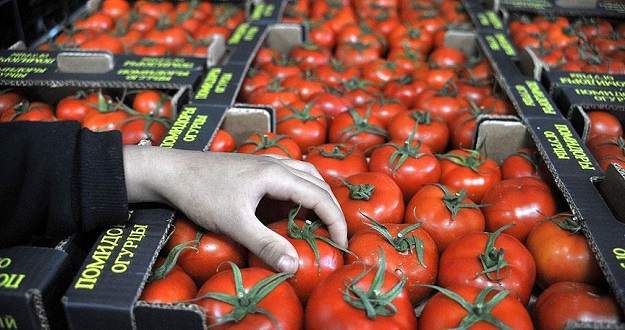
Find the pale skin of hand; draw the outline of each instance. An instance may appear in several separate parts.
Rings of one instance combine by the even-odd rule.
[[[191,151],[142,146],[124,146],[123,156],[127,190],[129,203],[142,202],[157,202],[167,204],[182,212],[199,225],[210,231],[227,235],[247,248],[276,270],[294,274],[298,267],[298,255],[293,246],[284,238],[263,225],[255,215],[256,206],[264,196],[279,200],[290,200],[314,211],[327,227],[333,240],[343,247],[347,247],[347,228],[343,214],[330,188],[311,163],[279,157],[228,153]]]

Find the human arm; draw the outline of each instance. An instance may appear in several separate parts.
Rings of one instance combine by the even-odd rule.
[[[152,201],[168,204],[181,211],[201,226],[209,230],[227,235],[245,246],[268,264],[281,271],[292,272],[297,271],[297,253],[289,242],[263,225],[255,216],[255,210],[262,197],[266,196],[280,200],[290,200],[314,211],[327,226],[333,239],[342,246],[347,246],[346,225],[338,203],[334,198],[331,190],[311,164],[295,160],[266,156],[177,150],[153,147],[125,146],[124,151],[125,173],[129,202]]]

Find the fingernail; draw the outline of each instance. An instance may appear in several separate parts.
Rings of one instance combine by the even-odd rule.
[[[293,257],[286,255],[281,257],[280,258],[278,262],[278,270],[281,272],[290,273],[294,273],[297,271],[298,267],[297,261]]]

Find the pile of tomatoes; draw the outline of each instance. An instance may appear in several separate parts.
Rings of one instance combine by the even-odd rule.
[[[581,228],[580,220],[573,216],[553,184],[551,176],[534,148],[523,148],[499,163],[485,155],[479,146],[472,146],[476,119],[481,114],[516,115],[508,100],[494,93],[492,69],[480,54],[467,54],[443,44],[444,32],[468,24],[459,1],[436,2],[427,0],[307,1],[290,1],[284,20],[309,24],[310,40],[283,53],[262,46],[240,90],[240,102],[271,105],[277,110],[277,131],[254,134],[237,145],[221,130],[215,139],[220,151],[259,154],[278,154],[313,164],[332,189],[348,223],[348,249],[335,245],[315,214],[290,203],[262,200],[256,216],[294,245],[300,257],[298,271],[293,275],[277,273],[229,238],[202,230],[179,214],[171,236],[140,299],[152,302],[181,302],[202,305],[209,326],[243,326],[291,329],[365,328],[434,329],[490,325],[502,329],[562,328],[567,320],[614,323],[622,322],[621,308],[606,291],[607,285]]]
[[[531,47],[546,66],[560,70],[621,74],[625,73],[625,25],[622,21],[615,23],[603,18],[590,18],[586,17],[572,18],[561,16],[554,17],[536,16],[520,16],[512,19],[508,25],[513,43],[520,49]]]
[[[137,1],[117,0],[103,0],[99,9],[91,13],[87,13],[78,19],[73,24],[47,43],[40,46],[39,50],[57,50],[76,49],[109,51],[114,54],[127,53],[148,56],[176,55],[206,57],[207,47],[212,41],[213,35],[218,34],[227,39],[237,25],[246,20],[245,9],[240,5],[228,3],[216,3],[198,0],[173,2],[141,0]]]
[[[613,114],[607,111],[590,109],[586,111],[589,121],[589,130],[586,139],[586,143],[590,151],[598,162],[602,169],[605,171],[610,163],[617,163],[625,167],[625,143],[623,139],[623,127],[621,121]]]
[[[123,97],[114,97],[101,90],[91,91],[80,91],[62,98],[56,105],[37,100],[29,99],[19,89],[8,89],[0,92],[0,122],[19,121],[41,121],[74,120],[80,122],[82,126],[96,132],[115,130],[121,131],[124,144],[136,144],[142,141],[149,141],[153,144],[157,144],[164,136],[171,126],[173,118],[171,96],[161,91],[150,89],[143,90],[125,91]]]

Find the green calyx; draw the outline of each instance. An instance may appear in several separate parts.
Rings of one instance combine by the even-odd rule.
[[[291,105],[286,104],[283,102],[281,102],[283,106],[291,111],[292,113],[288,115],[281,118],[278,122],[278,124],[291,119],[295,119],[303,122],[314,121],[318,120],[326,116],[321,115],[319,116],[314,116],[310,114],[312,107],[314,102],[310,102],[306,103],[302,109],[299,109]]]
[[[382,128],[378,126],[369,124],[368,120],[370,116],[370,106],[366,111],[365,116],[360,116],[356,110],[352,109],[348,110],[351,116],[354,123],[342,130],[339,134],[341,136],[345,136],[346,140],[351,138],[361,133],[366,133],[383,136],[386,138],[388,137],[388,132]]]
[[[456,302],[466,310],[467,314],[455,328],[451,328],[450,330],[455,330],[468,329],[473,325],[481,321],[489,323],[499,329],[506,330],[511,330],[513,329],[491,314],[492,309],[496,306],[509,294],[510,290],[502,290],[496,293],[490,300],[486,300],[487,296],[493,291],[498,289],[498,287],[492,286],[484,288],[476,297],[473,303],[467,301],[455,292],[438,286],[423,284],[422,285],[435,289]]]
[[[228,261],[232,269],[236,295],[231,295],[219,292],[210,292],[191,300],[190,302],[205,299],[214,299],[233,306],[233,310],[229,313],[219,317],[218,321],[210,326],[212,327],[224,324],[230,322],[238,322],[245,318],[248,314],[262,314],[271,319],[276,328],[280,328],[278,323],[274,316],[266,309],[258,307],[259,303],[279,285],[294,276],[292,274],[284,273],[276,273],[260,281],[250,289],[246,290],[243,284],[241,271],[235,263]]]
[[[462,209],[467,208],[479,208],[484,205],[472,203],[462,203],[467,197],[467,191],[464,189],[452,194],[446,186],[439,184],[434,184],[442,190],[445,194],[442,198],[443,202],[451,214],[451,220],[454,221],[456,216]]]
[[[314,233],[318,228],[322,226],[322,222],[319,220],[314,221],[306,220],[303,226],[299,227],[295,222],[295,218],[301,208],[301,204],[289,212],[288,217],[287,232],[289,236],[294,239],[300,239],[306,241],[313,251],[317,265],[318,273],[321,273],[321,266],[319,250],[317,243],[317,240],[321,241],[343,252],[352,254],[354,253],[339,245],[330,239],[326,237],[315,234]]]
[[[505,275],[501,274],[502,270],[509,264],[504,258],[505,252],[503,248],[495,248],[495,241],[503,231],[515,225],[514,223],[510,223],[489,234],[484,253],[479,256],[479,259],[482,265],[483,270],[477,273],[476,276],[485,275],[491,281],[499,283],[511,273],[509,272]]]
[[[579,218],[570,213],[559,213],[555,215],[550,217],[545,221],[550,221],[554,223],[564,230],[573,234],[580,235],[582,234],[582,227],[581,222]]]
[[[365,223],[371,228],[384,237],[389,244],[394,247],[397,252],[408,252],[411,254],[416,256],[421,266],[427,269],[427,266],[423,260],[425,244],[421,239],[413,235],[408,235],[413,231],[420,227],[423,223],[419,223],[407,226],[400,231],[397,235],[393,237],[386,226],[365,214],[361,212],[361,215],[365,217],[371,223]]]
[[[256,147],[249,153],[254,153],[260,150],[264,149],[268,149],[272,147],[276,147],[280,149],[288,155],[292,157],[290,152],[282,145],[278,143],[281,140],[288,137],[285,135],[278,135],[273,138],[269,138],[268,134],[259,134],[261,141],[257,141],[250,139],[244,141],[243,144],[252,144]]]
[[[440,155],[438,157],[445,160],[448,160],[460,166],[466,167],[477,173],[481,173],[479,167],[484,164],[486,160],[478,150],[462,149],[470,153],[467,155],[461,155],[449,153]]]
[[[339,144],[334,145],[331,151],[327,151],[321,147],[317,147],[318,153],[324,157],[335,159],[338,160],[342,160],[349,156],[355,151],[356,147],[354,144],[349,146],[341,143],[337,143]]]
[[[362,184],[356,185],[351,183],[344,179],[339,178],[343,184],[347,186],[350,191],[349,197],[354,200],[369,200],[372,196],[376,186],[369,184]]]
[[[392,302],[401,292],[405,285],[407,280],[406,276],[402,274],[402,279],[387,292],[382,292],[381,289],[384,283],[386,272],[386,264],[385,255],[382,249],[380,249],[380,256],[378,265],[369,267],[363,264],[363,272],[353,278],[347,278],[343,281],[346,287],[343,293],[343,297],[344,301],[353,307],[366,311],[367,318],[373,320],[378,316],[392,316],[397,314],[397,308]],[[368,290],[363,290],[355,285],[374,269],[377,270]]]

